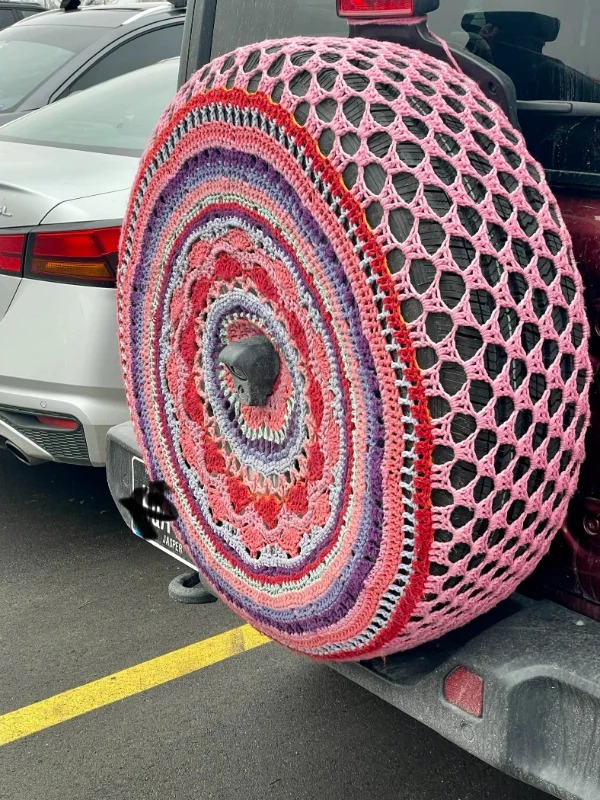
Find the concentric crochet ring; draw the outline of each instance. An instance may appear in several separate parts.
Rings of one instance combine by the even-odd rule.
[[[588,326],[569,238],[540,168],[528,155],[522,137],[469,79],[437,60],[394,44],[325,38],[274,41],[243,48],[212,63],[183,87],[158,125],[138,172],[124,228],[119,273],[119,318],[123,367],[134,425],[151,479],[166,481],[179,515],[175,530],[215,592],[252,624],[287,647],[321,659],[363,659],[414,647],[471,620],[505,598],[536,566],[562,522],[577,481],[588,417]],[[265,406],[244,406],[219,355],[228,344],[265,336],[279,356],[279,374]]]

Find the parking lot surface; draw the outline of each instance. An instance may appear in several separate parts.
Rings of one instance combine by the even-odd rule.
[[[244,800],[368,800],[544,800],[547,796],[498,773],[327,668],[267,642],[140,693],[133,684],[129,696],[0,747],[0,796],[1,800],[157,799]],[[111,501],[102,471],[50,466],[29,469],[0,452],[0,724],[9,712],[240,627],[242,623],[221,602],[203,606],[181,606],[167,598],[167,583],[186,568],[128,533]]]

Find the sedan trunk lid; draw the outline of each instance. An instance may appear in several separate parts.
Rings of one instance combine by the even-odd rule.
[[[59,221],[51,215],[54,209],[83,200],[88,218],[82,222],[105,221],[108,208],[112,219],[122,216],[126,200],[121,203],[101,202],[106,195],[126,198],[136,173],[138,162],[136,157],[36,145],[19,142],[0,141],[0,161],[2,168],[0,175],[0,236],[16,230],[23,231],[44,223]],[[0,320],[4,316],[19,286],[20,276],[0,274]],[[97,203],[88,199],[98,197]]]

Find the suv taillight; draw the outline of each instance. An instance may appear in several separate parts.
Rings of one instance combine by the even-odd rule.
[[[26,238],[26,234],[0,234],[0,274],[15,275],[21,275],[22,261]]]
[[[421,16],[437,9],[439,5],[439,0],[337,0],[337,12],[340,17],[349,18],[361,18],[366,19]]]
[[[97,285],[114,286],[118,259],[118,249],[121,228],[117,226],[110,227],[62,231],[36,232],[32,234],[32,241],[28,248],[25,273],[27,277],[64,282],[84,283]]]

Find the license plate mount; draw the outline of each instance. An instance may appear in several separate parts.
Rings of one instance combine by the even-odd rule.
[[[196,572],[196,568],[185,549],[172,530],[172,523],[165,521],[152,521],[152,525],[156,532],[157,539],[143,539]],[[134,455],[131,458],[131,481],[132,491],[140,487],[149,486],[149,478],[142,459]],[[131,528],[133,533],[140,538],[143,538],[133,522]]]

